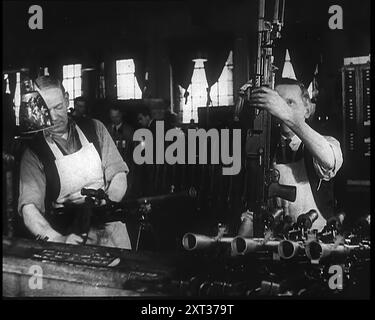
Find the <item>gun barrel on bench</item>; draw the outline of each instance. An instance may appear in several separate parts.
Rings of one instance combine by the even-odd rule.
[[[325,243],[317,241],[312,241],[306,244],[305,250],[307,256],[310,260],[319,261],[329,257],[341,258],[345,258],[351,254],[355,252],[357,253],[368,254],[370,253],[370,246],[366,245],[349,245],[339,244],[339,245],[332,243]]]
[[[245,255],[253,252],[260,251],[271,251],[276,252],[279,244],[279,241],[271,240],[265,242],[264,239],[260,238],[245,238],[240,236],[236,236],[231,243],[231,246],[232,254],[237,255]]]
[[[184,248],[189,251],[198,250],[202,250],[207,249],[215,245],[220,244],[228,244],[232,243],[233,237],[223,237],[218,239],[215,237],[213,237],[205,235],[192,233],[187,233],[183,236],[182,241],[182,243]]]
[[[300,242],[293,241],[289,240],[281,240],[279,244],[278,249],[278,253],[281,258],[286,259],[290,259],[294,257],[295,257],[302,252],[303,252],[304,248],[303,244]]]

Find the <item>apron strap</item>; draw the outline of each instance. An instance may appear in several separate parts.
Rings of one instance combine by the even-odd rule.
[[[64,156],[60,149],[57,146],[55,142],[49,142],[46,138],[46,141],[51,149],[52,152],[57,160],[63,158]],[[82,147],[85,146],[89,145],[90,143],[85,136],[80,128],[76,125],[75,125]]]
[[[55,142],[49,142],[46,138],[46,141],[52,152],[55,157],[56,160],[58,160],[64,157],[63,153],[61,151],[57,146]]]
[[[90,143],[87,139],[85,135],[83,133],[81,129],[76,125],[75,126],[75,127],[77,131],[80,141],[82,145],[82,146],[86,146],[90,144]]]

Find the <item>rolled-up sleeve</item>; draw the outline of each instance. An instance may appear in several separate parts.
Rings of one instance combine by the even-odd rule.
[[[22,209],[24,205],[30,204],[34,204],[41,213],[45,212],[45,202],[46,184],[46,178],[44,172],[43,166],[37,157],[30,149],[26,149],[22,157],[20,165],[20,178],[19,191],[18,208],[18,212],[22,217]]]
[[[114,142],[104,124],[98,120],[94,120],[96,128],[96,132],[99,140],[99,144],[101,151],[102,161],[102,165],[105,178],[107,185],[117,173],[122,172],[128,173],[129,169],[116,147]]]
[[[343,157],[339,141],[332,137],[328,136],[324,136],[324,137],[328,142],[332,151],[332,152],[334,159],[334,164],[333,168],[329,169],[325,168],[314,158],[313,157],[313,162],[315,170],[318,176],[323,180],[328,181],[334,177],[341,167],[343,163]]]

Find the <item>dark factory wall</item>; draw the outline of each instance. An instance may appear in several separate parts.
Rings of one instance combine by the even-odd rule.
[[[141,53],[144,64],[150,74],[149,83],[151,97],[169,98],[169,56],[167,50],[170,40],[178,38],[182,39],[205,35],[228,33],[235,38],[237,33],[246,34],[255,28],[249,28],[249,16],[255,17],[254,10],[251,11],[251,6],[240,3],[238,5],[224,4],[208,7],[180,2],[157,3],[149,2],[106,2],[100,3],[70,2],[66,3],[54,2],[42,3],[44,19],[44,30],[31,31],[27,27],[28,16],[27,11],[30,3],[21,2],[13,3],[5,3],[7,14],[4,18],[4,51],[3,70],[10,70],[22,67],[34,68],[40,65],[54,65],[58,66],[76,61],[80,61],[94,64],[103,60],[114,63],[115,57],[130,55],[134,49]],[[113,84],[110,84],[108,93],[113,96]],[[208,14],[202,16],[201,9]],[[255,19],[250,19],[253,24]]]
[[[29,67],[31,75],[36,75],[39,66],[49,66],[49,72],[62,76],[62,64],[82,63],[83,68],[93,67],[94,71],[83,73],[83,95],[90,97],[97,96],[99,63],[105,61],[106,95],[111,99],[116,99],[115,74],[115,58],[136,57],[138,67],[143,74],[147,71],[149,75],[147,97],[166,101],[165,107],[169,109],[171,72],[171,63],[174,70],[174,98],[171,104],[175,111],[179,112],[176,100],[178,79],[175,74],[180,62],[200,53],[203,47],[215,50],[215,45],[232,49],[234,53],[234,94],[253,72],[256,30],[256,1],[211,1],[129,2],[115,1],[111,2],[51,1],[39,3],[43,9],[44,30],[30,30],[27,25],[29,17],[28,11],[31,1],[5,1],[3,5],[3,72]],[[275,63],[279,69],[276,76],[280,78],[286,49],[288,47],[297,78],[308,86],[312,79],[315,68],[318,63],[319,98],[316,114],[327,116],[332,122],[323,124],[339,139],[341,135],[342,112],[340,71],[344,57],[369,55],[370,51],[370,1],[340,0],[319,1],[303,0],[286,0],[285,25],[275,51]],[[343,10],[343,30],[331,30],[328,25],[329,16],[328,9],[331,5],[340,5]],[[267,5],[267,15],[272,16],[273,5],[271,0]]]
[[[171,97],[170,86],[171,74],[170,65],[177,69],[180,60],[193,57],[208,49],[215,50],[215,45],[234,49],[234,94],[253,72],[256,29],[256,1],[217,1],[124,2],[120,1],[106,2],[71,2],[51,1],[39,3],[43,9],[44,30],[30,30],[27,25],[30,1],[5,1],[3,5],[3,71],[16,70],[27,67],[34,76],[39,66],[48,66],[50,73],[62,74],[62,64],[82,63],[83,67],[93,67],[94,71],[83,73],[83,94],[90,97],[96,96],[99,63],[105,61],[106,94],[111,99],[116,99],[115,74],[115,59],[122,57],[136,58],[140,71],[149,73],[147,97],[166,101],[165,105],[167,109]],[[281,76],[285,49],[288,47],[297,78],[308,86],[312,79],[315,68],[318,63],[319,97],[316,114],[328,115],[328,123],[324,123],[337,138],[341,138],[342,109],[341,96],[341,69],[344,57],[369,55],[370,51],[370,1],[340,0],[319,1],[303,0],[286,0],[285,25],[275,51],[275,63],[278,68],[277,77]],[[329,16],[328,9],[331,5],[340,5],[343,10],[343,30],[331,30],[328,25]],[[267,15],[272,16],[273,3],[267,1]],[[176,83],[179,79],[174,78],[174,98],[176,99]],[[174,105],[174,111],[178,111],[178,107]]]
[[[162,2],[119,2],[63,2],[57,1],[39,2],[43,9],[44,30],[31,30],[27,27],[29,2],[17,1],[5,1],[3,15],[3,70],[12,70],[27,67],[33,70],[40,65],[48,65],[59,69],[62,64],[79,61],[86,65],[95,64],[103,60],[114,63],[114,59],[119,56],[130,55],[135,48],[140,53],[145,67],[149,73],[149,95],[155,98],[170,99],[169,53],[167,49],[172,38],[186,39],[187,47],[195,37],[229,36],[234,40],[235,90],[245,81],[251,69],[248,64],[248,58],[252,62],[256,21],[256,1],[186,2],[182,1]],[[320,58],[322,81],[329,86],[341,67],[345,56],[369,55],[370,43],[370,1],[339,0],[335,1],[305,1],[289,0],[286,4],[285,26],[281,47],[288,46],[291,52],[291,60],[295,60],[297,77],[311,78],[315,64]],[[333,4],[342,5],[344,16],[344,30],[330,30],[328,26],[328,7]],[[113,96],[114,79],[109,78],[108,94]]]
[[[109,99],[116,99],[115,74],[115,58],[136,57],[140,73],[149,72],[147,97],[164,101],[163,107],[169,109],[171,70],[173,64],[174,100],[172,104],[174,111],[179,111],[176,101],[178,80],[175,75],[180,66],[179,61],[184,61],[205,51],[215,50],[215,45],[232,49],[234,54],[234,94],[253,72],[256,34],[257,1],[240,1],[143,1],[135,2],[117,1],[107,2],[57,1],[39,2],[43,10],[44,30],[30,30],[27,24],[29,17],[28,8],[32,3],[28,1],[3,1],[3,72],[29,67],[32,76],[36,74],[39,66],[49,66],[49,72],[62,76],[62,64],[82,63],[83,68],[93,67],[93,71],[83,73],[83,95],[90,97],[96,96],[100,61],[105,63],[106,93]],[[327,133],[341,140],[342,136],[341,68],[345,57],[370,55],[370,0],[331,0],[327,1],[297,0],[286,0],[285,25],[275,51],[275,63],[278,69],[276,76],[280,78],[286,49],[288,47],[297,78],[308,86],[312,79],[315,68],[318,63],[319,98],[317,104],[316,115],[328,116],[329,120],[321,124],[321,130],[329,129]],[[327,24],[330,17],[328,10],[331,5],[340,5],[343,10],[343,30],[331,30]],[[273,1],[267,1],[267,15],[272,16]]]

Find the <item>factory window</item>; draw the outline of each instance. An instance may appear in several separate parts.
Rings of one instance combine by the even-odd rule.
[[[138,84],[137,80],[135,76],[135,65],[133,59],[126,59],[122,60],[116,60],[116,69],[117,91],[117,98],[122,100],[131,99],[142,99],[142,92]]]
[[[193,73],[191,83],[187,90],[189,93],[185,104],[184,92],[183,88],[179,86],[180,92],[180,101],[182,102],[183,118],[183,123],[189,123],[192,118],[197,124],[198,120],[198,107],[202,107],[206,106],[207,98],[207,88],[208,86],[204,66],[205,59],[195,59],[195,64]]]
[[[307,90],[308,90],[309,95],[312,100],[313,94],[313,82],[311,82]]]
[[[72,64],[70,65],[64,65],[63,68],[63,85],[65,89],[69,94],[69,106],[70,108],[74,108],[74,99],[82,95],[81,84],[81,64]]]
[[[16,72],[16,85],[14,94],[13,105],[16,122],[17,127],[19,124],[19,112],[21,100],[20,85],[20,72]],[[9,80],[9,76],[8,74],[4,74],[5,89],[5,93],[11,94],[10,93]]]
[[[291,62],[291,61],[288,49],[287,49],[282,73],[282,77],[285,78],[289,78],[297,80],[296,79],[296,78],[293,66]]]
[[[318,79],[319,69],[319,64],[317,64],[315,69],[313,79],[310,84],[308,88],[309,95],[313,102],[316,102],[317,97],[319,93],[318,86],[317,77]]]
[[[14,107],[16,122],[17,127],[19,124],[19,111],[21,103],[21,84],[20,77],[21,79],[20,72],[17,72],[16,75],[16,85],[14,99]]]
[[[190,92],[186,100],[184,96],[185,90],[179,85],[180,95],[180,106],[183,111],[183,123],[189,123],[192,118],[197,124],[198,120],[198,107],[203,107],[207,106],[207,91],[208,85],[204,65],[205,59],[196,59],[191,83],[187,91]],[[233,53],[231,51],[221,74],[218,80],[211,88],[210,94],[211,100],[211,106],[216,106],[233,105]]]
[[[10,94],[9,81],[9,76],[8,74],[4,74],[3,77],[5,86],[6,90],[5,88],[5,93],[6,93]]]
[[[282,76],[283,78],[287,78],[296,79],[295,73],[294,70],[290,57],[288,49],[287,48],[286,53],[285,60],[283,68]],[[313,82],[311,82],[308,88],[308,92],[310,96],[310,98],[313,98]],[[315,73],[317,73],[317,69],[316,68]]]
[[[229,106],[234,104],[233,87],[233,53],[231,50],[222,72],[218,80],[211,88],[210,94],[212,102],[212,106]]]

